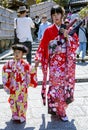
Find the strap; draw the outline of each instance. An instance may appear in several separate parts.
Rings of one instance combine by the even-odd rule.
[[[17,17],[15,21],[16,23],[16,28],[17,26]]]

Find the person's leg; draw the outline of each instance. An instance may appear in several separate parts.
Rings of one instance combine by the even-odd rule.
[[[82,45],[82,59],[84,59],[86,55],[86,43],[85,41]]]
[[[15,101],[15,96],[13,95],[11,95],[9,100],[10,106],[12,113],[12,120],[19,120],[17,106],[16,108],[17,105]]]
[[[79,50],[79,55],[82,50],[82,43],[80,41]]]
[[[21,123],[26,121],[26,116],[27,106],[27,102],[17,102],[18,113],[19,119]]]
[[[22,97],[22,102],[19,101],[21,100],[17,101],[17,106],[18,114],[20,122],[21,123],[22,123],[26,121],[26,117],[27,105],[27,98],[28,96],[25,92]]]
[[[32,52],[32,44],[29,40],[28,42],[21,43],[24,45],[28,48],[28,52],[26,56],[26,58],[29,63],[30,64],[31,64],[31,60]]]
[[[82,44],[81,41],[77,50],[77,58],[79,58],[80,53],[82,49]]]
[[[28,48],[28,49],[29,50],[27,55],[26,58],[27,56],[27,61],[31,64],[32,51],[32,43],[29,43]]]

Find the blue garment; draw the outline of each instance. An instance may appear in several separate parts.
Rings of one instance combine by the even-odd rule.
[[[82,52],[82,58],[83,60],[86,55],[86,48],[87,40],[86,35],[86,31],[85,27],[80,27],[79,30],[79,43],[80,43],[78,52],[80,55],[81,50]]]
[[[87,42],[86,33],[86,31],[85,27],[80,27],[79,30],[79,42]]]
[[[42,37],[46,28],[51,25],[51,23],[47,21],[48,22],[42,23],[40,24],[38,34],[38,39],[39,41]]]
[[[83,60],[86,55],[86,42],[80,42],[79,50],[79,54],[82,50],[82,58]]]

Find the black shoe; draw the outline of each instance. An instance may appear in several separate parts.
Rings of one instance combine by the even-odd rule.
[[[80,61],[83,63],[85,63],[85,60],[83,59]]]
[[[79,58],[79,54],[77,54],[77,58]]]

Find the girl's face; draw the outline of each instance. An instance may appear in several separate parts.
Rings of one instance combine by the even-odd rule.
[[[20,50],[14,50],[14,57],[16,60],[20,60],[23,56],[23,52]]]
[[[52,19],[54,24],[55,23],[57,25],[61,25],[62,21],[62,17],[61,13],[54,13],[56,14],[52,14]]]

